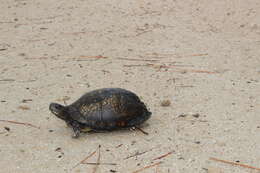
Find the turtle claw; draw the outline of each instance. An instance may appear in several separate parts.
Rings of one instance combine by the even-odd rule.
[[[130,127],[129,130],[131,131],[135,131],[136,129],[136,127],[134,126],[132,127]]]
[[[141,132],[146,135],[149,135],[149,133],[136,126],[134,126],[129,129],[132,131],[139,130]]]
[[[72,127],[73,131],[72,138],[78,138],[80,135],[80,127],[78,123],[74,121],[72,122],[70,122],[70,126]]]
[[[72,138],[76,139],[77,138],[80,136],[80,131],[78,130],[74,130],[72,136]]]

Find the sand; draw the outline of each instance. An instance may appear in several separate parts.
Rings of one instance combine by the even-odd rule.
[[[10,173],[33,172],[43,173],[72,172],[98,172],[103,173],[110,172],[131,173],[146,166],[155,165],[140,172],[175,173],[207,173],[233,172],[237,173],[256,172],[255,170],[240,167],[209,160],[212,157],[259,167],[260,119],[260,88],[259,84],[260,66],[260,3],[256,0],[207,1],[177,0],[150,1],[82,0],[47,0],[43,1],[9,0],[0,3],[0,119],[33,124],[40,128],[0,121],[0,172]],[[70,104],[86,92],[103,87],[121,87],[137,93],[147,105],[152,113],[152,117],[141,128],[150,134],[145,135],[139,131],[122,130],[109,133],[92,133],[84,134],[78,139],[71,139],[71,129],[66,127],[65,123],[51,114],[48,108],[50,102],[66,103]],[[77,164],[100,146],[100,162],[110,165],[101,165]],[[86,161],[97,163],[97,153]]]

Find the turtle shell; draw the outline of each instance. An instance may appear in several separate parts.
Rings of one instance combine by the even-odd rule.
[[[130,91],[124,89],[118,88],[104,88],[89,92],[84,95],[76,101],[67,107],[70,115],[72,119],[78,122],[81,126],[86,127],[90,127],[91,129],[102,130],[110,130],[119,128],[132,127],[140,124],[150,118],[151,114],[147,109],[144,103],[139,99],[137,95]]]

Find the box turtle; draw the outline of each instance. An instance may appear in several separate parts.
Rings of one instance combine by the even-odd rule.
[[[86,131],[90,130],[97,131],[108,131],[118,129],[135,127],[141,124],[145,121],[150,118],[151,114],[146,107],[144,103],[140,100],[138,96],[132,92],[124,89],[118,88],[104,88],[92,91],[85,94],[76,101],[70,105],[66,106],[61,105],[56,103],[51,103],[49,106],[49,110],[55,115],[66,122],[68,126],[72,127],[74,133],[73,133],[72,137],[75,138],[79,137],[80,133]]]

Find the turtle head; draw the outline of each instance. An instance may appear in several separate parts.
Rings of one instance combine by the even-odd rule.
[[[49,110],[55,115],[59,118],[65,120],[69,119],[68,118],[68,115],[66,109],[66,107],[62,105],[55,103],[51,103],[49,106]]]

